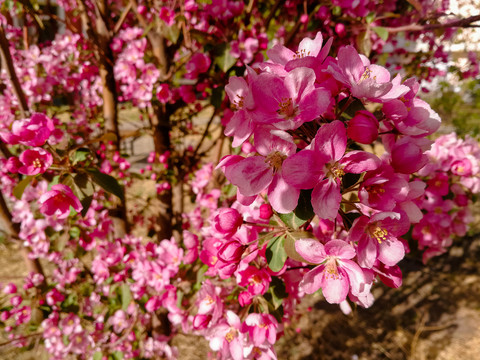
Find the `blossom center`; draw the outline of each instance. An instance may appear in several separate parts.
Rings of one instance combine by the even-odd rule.
[[[342,166],[337,162],[333,163],[335,164],[327,164],[328,174],[328,176],[332,178],[339,179],[343,176],[345,175],[345,171],[343,170],[343,166]]]
[[[214,303],[216,301],[209,295],[208,295],[204,298],[204,302],[208,305],[210,305]]]
[[[377,240],[380,245],[383,242],[381,241],[386,241],[388,233],[388,231],[378,226],[377,227],[371,231],[371,233],[372,237]]]
[[[40,159],[39,158],[35,158],[37,159],[33,160],[32,165],[36,168],[40,168],[42,167],[42,163]]]
[[[305,49],[298,49],[294,55],[293,54],[293,59],[300,59],[310,55],[310,51],[306,51]]]
[[[292,98],[282,98],[278,105],[280,109],[276,110],[279,115],[283,115],[288,118],[294,116],[296,109],[293,105],[293,101]]]
[[[230,329],[225,336],[225,338],[229,344],[235,338],[237,334],[237,330],[233,328],[230,328]]]
[[[366,191],[372,194],[376,194],[380,193],[381,194],[385,193],[384,185],[383,183],[381,184],[375,185],[371,185],[365,186]]]
[[[341,276],[338,270],[335,258],[330,258],[327,262],[324,270],[325,274],[325,278],[330,278],[334,280],[342,279],[341,278]]]
[[[252,276],[249,280],[250,284],[254,285],[256,284],[260,284],[262,282],[260,277],[257,275]]]
[[[275,174],[277,172],[280,170],[284,160],[286,159],[286,156],[281,153],[277,151],[270,153],[266,158],[265,162],[269,164]]]
[[[236,109],[237,110],[243,108],[244,104],[244,96],[237,94],[235,100],[233,100],[233,104]]]

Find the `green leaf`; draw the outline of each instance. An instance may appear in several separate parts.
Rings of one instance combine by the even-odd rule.
[[[384,27],[374,27],[372,28],[379,37],[385,41],[388,39],[389,35],[389,34],[388,30]]]
[[[375,12],[371,12],[366,16],[365,20],[366,19],[367,24],[368,24],[372,23],[375,19]]]
[[[123,360],[124,356],[123,352],[119,351],[116,351],[112,353],[109,357],[109,359],[111,358],[113,360]]]
[[[313,234],[303,231],[296,231],[294,232],[287,232],[285,237],[284,246],[285,251],[289,258],[301,262],[308,262],[296,251],[295,244],[296,240],[310,238],[314,238]]]
[[[102,352],[98,351],[94,353],[92,360],[102,360],[103,356]]]
[[[128,285],[124,283],[121,287],[121,296],[122,310],[126,311],[132,300],[132,297],[130,289]]]
[[[81,231],[79,227],[75,226],[73,226],[69,231],[70,238],[71,237],[75,239],[79,238]]]
[[[278,214],[278,216],[285,225],[292,229],[297,229],[306,222],[302,219],[298,217],[292,212],[291,213],[285,214]]]
[[[285,283],[277,277],[273,277],[268,291],[264,296],[267,301],[272,305],[273,310],[277,310],[283,303],[283,299],[288,297],[286,290]]]
[[[215,49],[215,52],[217,56],[215,58],[215,62],[219,67],[222,71],[226,73],[236,62],[237,60],[231,53],[231,48],[230,44],[224,43],[220,45]]]
[[[366,56],[369,57],[372,47],[372,43],[369,35],[369,31],[363,31],[357,36],[356,40],[356,44],[359,51]]]
[[[284,242],[285,236],[279,236],[270,241],[267,246],[265,254],[266,256],[267,262],[269,266],[272,271],[276,272],[280,271],[283,267],[287,258],[287,255],[284,248]]]
[[[176,44],[179,38],[180,34],[180,30],[179,26],[176,23],[171,26],[165,26],[163,31],[166,38],[172,42],[174,44]]]
[[[13,193],[16,198],[20,200],[26,187],[28,186],[33,178],[33,176],[27,176],[17,184],[13,190]]]
[[[107,174],[102,173],[96,169],[87,169],[89,173],[92,177],[93,181],[100,186],[106,191],[116,196],[121,200],[124,201],[124,191],[122,186],[118,182],[115,178]]]
[[[75,185],[82,194],[82,196],[78,198],[81,200],[85,197],[92,196],[94,193],[94,188],[92,184],[89,180],[89,176],[85,173],[79,173],[74,176],[74,183]]]
[[[341,10],[342,10],[340,6],[336,6],[334,7],[333,7],[332,11],[332,15],[337,16],[341,15]]]
[[[74,164],[87,160],[89,155],[90,155],[90,150],[87,148],[80,148],[75,151],[75,152],[72,159],[73,163]]]
[[[93,200],[93,196],[87,196],[80,200],[80,201],[82,205],[81,215],[84,217],[88,211],[91,204]]]

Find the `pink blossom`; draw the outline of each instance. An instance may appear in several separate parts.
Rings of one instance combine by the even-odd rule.
[[[35,113],[28,119],[13,121],[11,133],[0,132],[0,137],[6,144],[17,144],[19,143],[28,146],[43,146],[55,128],[52,120],[45,115],[40,113]]]
[[[73,193],[71,189],[67,186],[62,184],[57,184],[52,186],[51,190],[40,196],[39,200],[40,206],[40,210],[43,214],[48,216],[52,216],[56,215],[58,219],[63,219],[69,216],[70,210],[71,205],[75,211],[80,212],[83,208],[83,207],[78,199]]]
[[[406,86],[400,84],[400,77],[391,82],[388,70],[378,65],[370,64],[370,61],[364,56],[358,54],[354,47],[349,45],[341,48],[338,52],[338,65],[333,65],[329,66],[328,71],[334,76],[336,80],[347,86],[353,96],[360,99],[365,98],[372,101],[384,101],[398,98],[407,93],[410,89]]]
[[[238,192],[244,196],[255,196],[267,188],[269,201],[274,209],[278,212],[283,213],[287,213],[295,209],[298,201],[299,191],[285,182],[282,167],[283,161],[290,155],[295,153],[296,147],[291,136],[283,131],[275,130],[269,132],[260,130],[255,133],[256,147],[260,155],[244,158],[240,156],[228,156],[224,157],[218,166],[225,168],[225,175],[229,181],[238,187]]]
[[[356,256],[355,250],[351,245],[344,241],[335,239],[330,241],[325,245],[314,239],[305,238],[296,240],[295,245],[296,251],[308,262],[314,264],[320,264],[306,274],[300,284],[300,286],[306,293],[311,294],[321,288],[325,299],[330,303],[340,303],[345,300],[349,292],[355,295],[359,295],[365,291],[365,285],[366,281],[362,270],[356,262],[350,260]]]
[[[292,70],[284,77],[268,72],[264,72],[255,77],[251,78],[251,83],[252,95],[257,103],[261,102],[261,106],[257,106],[252,111],[252,119],[258,124],[266,125],[270,124],[281,130],[287,130],[296,129],[304,123],[311,121],[317,117],[323,115],[330,108],[331,96],[329,91],[323,88],[315,88],[315,74],[314,70],[304,67],[300,67]]]
[[[341,121],[336,120],[331,123],[323,125],[318,131],[313,142],[313,147],[302,150],[286,159],[283,164],[286,183],[298,189],[313,189],[311,200],[314,212],[322,219],[332,219],[336,218],[342,197],[340,190],[340,183],[342,176],[346,173],[360,173],[375,169],[380,165],[380,161],[375,155],[361,151],[353,151],[345,153],[347,145],[347,136],[345,128]]]
[[[22,166],[18,168],[18,172],[25,175],[35,175],[43,173],[51,166],[53,162],[53,158],[51,154],[45,150],[41,148],[34,148],[32,149],[27,149],[20,155],[19,159],[22,164]]]
[[[252,342],[256,346],[260,346],[267,342],[272,346],[276,340],[278,324],[276,320],[272,315],[268,314],[264,314],[250,313],[246,318],[244,323],[242,327],[243,332],[248,333]]]
[[[358,242],[358,260],[360,265],[367,268],[371,268],[377,259],[384,264],[388,266],[394,266],[405,256],[405,249],[403,243],[397,238],[408,231],[410,224],[405,216],[401,216],[397,213],[387,212],[382,212],[374,215],[370,218],[366,216],[362,216],[356,219],[353,224],[349,234],[349,241]]]
[[[241,331],[241,322],[238,316],[233,311],[229,310],[226,313],[226,321],[218,324],[210,330],[207,339],[210,339],[210,348],[215,351],[221,351],[222,355],[226,358],[230,356],[235,360],[244,360],[243,352],[244,342],[243,344],[244,335]]]

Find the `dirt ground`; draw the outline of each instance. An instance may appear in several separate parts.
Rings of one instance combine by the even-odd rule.
[[[396,290],[379,285],[374,291],[376,301],[370,309],[357,308],[351,315],[345,316],[337,306],[331,305],[320,299],[309,299],[309,303],[302,306],[306,310],[294,329],[287,329],[287,334],[279,343],[277,348],[279,359],[299,360],[316,359],[329,359],[374,360],[378,359],[441,360],[475,360],[480,358],[480,235],[462,238],[448,253],[432,259],[427,267],[413,256],[406,257],[400,264],[404,274],[404,285]]]

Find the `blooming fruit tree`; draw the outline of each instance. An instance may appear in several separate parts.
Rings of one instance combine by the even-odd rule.
[[[381,59],[380,49],[386,44],[397,45],[395,26],[428,15],[420,1],[409,7],[405,16],[393,16],[398,4],[392,1],[379,7],[364,1],[354,3],[335,1],[329,6],[293,1],[271,3],[234,1],[186,2],[182,4],[60,0],[68,30],[43,43],[31,44],[32,37],[44,35],[42,17],[49,12],[30,2],[2,2],[0,42],[2,52],[0,140],[1,218],[4,237],[21,247],[29,272],[23,282],[4,282],[0,323],[10,344],[24,349],[41,340],[50,358],[114,359],[181,358],[174,339],[178,333],[201,337],[207,341],[213,357],[224,359],[276,359],[275,344],[295,318],[298,305],[307,294],[319,294],[348,314],[354,305],[375,306],[371,288],[381,283],[396,288],[402,285],[400,262],[413,246],[423,251],[423,262],[446,251],[456,237],[465,236],[472,219],[471,206],[480,189],[480,148],[473,138],[460,139],[454,134],[432,138],[441,125],[440,117],[420,97],[420,81],[394,73],[370,59]],[[143,167],[135,170],[122,148],[119,114],[133,110],[138,134],[152,136],[154,148]],[[195,115],[209,109],[211,116],[200,132]],[[429,38],[431,29],[448,29],[448,23],[414,29]],[[217,119],[223,126],[217,141],[208,138]],[[23,31],[11,20],[21,15],[25,18]],[[218,162],[205,161],[215,147]],[[188,144],[188,136],[201,138],[195,147]],[[232,141],[227,152],[223,149],[226,139]],[[428,79],[432,74],[422,70],[420,76]],[[349,31],[344,25],[360,23]]]

